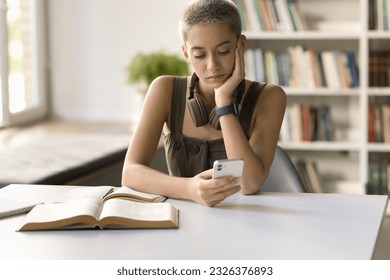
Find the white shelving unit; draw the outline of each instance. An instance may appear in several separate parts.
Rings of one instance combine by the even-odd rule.
[[[390,31],[369,30],[369,0],[295,0],[301,15],[307,22],[307,31],[244,31],[248,41],[248,48],[260,48],[265,50],[284,51],[289,46],[300,45],[318,51],[332,50],[336,49],[345,51],[350,50],[354,51],[359,70],[359,87],[347,89],[313,88],[284,88],[288,96],[288,104],[297,103],[313,105],[326,105],[330,106],[335,135],[333,141],[291,142],[280,142],[279,144],[287,150],[293,160],[303,159],[315,161],[327,187],[324,192],[354,193],[361,194],[366,193],[365,186],[368,180],[369,160],[374,155],[383,158],[390,158],[390,144],[368,142],[368,107],[370,98],[384,96],[390,97],[390,87],[380,88],[369,88],[369,54],[371,49],[376,48],[383,50],[390,50]]]

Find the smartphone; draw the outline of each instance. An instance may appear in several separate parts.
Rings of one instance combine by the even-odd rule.
[[[242,176],[243,168],[244,161],[241,159],[221,159],[223,160],[218,160],[214,161],[213,168],[213,178],[219,178],[225,176],[229,176],[240,177]]]

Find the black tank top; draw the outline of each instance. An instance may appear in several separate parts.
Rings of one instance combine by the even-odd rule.
[[[173,77],[173,90],[172,97],[170,126],[171,132],[163,135],[167,164],[170,175],[181,177],[192,177],[203,171],[212,168],[213,162],[218,159],[227,159],[223,138],[208,141],[186,136],[181,133],[186,103],[187,77]],[[246,136],[249,140],[249,129],[256,102],[262,90],[266,83],[252,82],[243,102],[239,117],[239,121]]]

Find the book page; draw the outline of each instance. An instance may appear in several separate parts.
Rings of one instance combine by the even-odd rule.
[[[178,228],[178,211],[175,207],[168,203],[153,203],[137,202],[129,200],[117,199],[110,199],[104,204],[100,219],[100,226],[103,228]]]
[[[80,224],[87,224],[92,227],[96,225],[96,221],[101,211],[102,206],[102,202],[100,198],[91,198],[87,199],[83,199],[59,203],[52,203],[40,204],[34,207],[27,215],[20,230],[27,229],[25,230],[34,229],[51,229],[64,227],[69,225]]]
[[[132,189],[128,187],[122,187],[117,189],[113,192],[104,197],[103,201],[107,201],[108,199],[115,198],[128,199],[141,202],[143,201],[150,202],[161,202],[167,199],[166,198],[166,197],[156,194],[149,193],[137,191]]]
[[[100,216],[100,220],[107,217],[121,217],[129,219],[144,221],[163,221],[171,219],[171,205],[167,203],[144,203],[138,202],[119,199],[111,199],[106,201]]]

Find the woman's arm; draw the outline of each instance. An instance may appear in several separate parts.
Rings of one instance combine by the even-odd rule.
[[[283,90],[279,86],[267,84],[262,91],[258,99],[252,118],[250,129],[250,136],[249,143],[244,133],[237,117],[232,114],[220,116],[220,120],[226,152],[228,158],[242,158],[244,161],[244,167],[241,186],[241,192],[244,194],[252,194],[258,192],[262,184],[268,175],[274,155],[286,106],[286,96]],[[216,90],[215,98],[218,107],[225,106],[231,103],[231,95],[233,90],[245,76],[245,69],[243,56],[246,43],[245,37],[241,37],[237,45],[236,54],[235,67],[231,77]]]
[[[169,118],[172,94],[172,77],[162,76],[153,81],[148,90],[143,106],[140,118],[132,137],[126,156],[122,176],[122,185],[131,187],[138,190],[180,198],[185,198],[188,196],[184,192],[186,188],[180,187],[187,184],[183,178],[172,177],[148,167],[157,148],[161,135],[164,124]]]
[[[280,87],[271,84],[267,84],[260,95],[255,108],[250,130],[250,137],[249,142],[244,134],[237,118],[233,115],[224,115],[220,119],[224,140],[226,150],[228,158],[240,158],[244,159],[244,166],[241,190],[242,194],[252,194],[258,192],[262,184],[268,175],[274,155],[285,110],[286,104],[286,96],[284,92]]]

